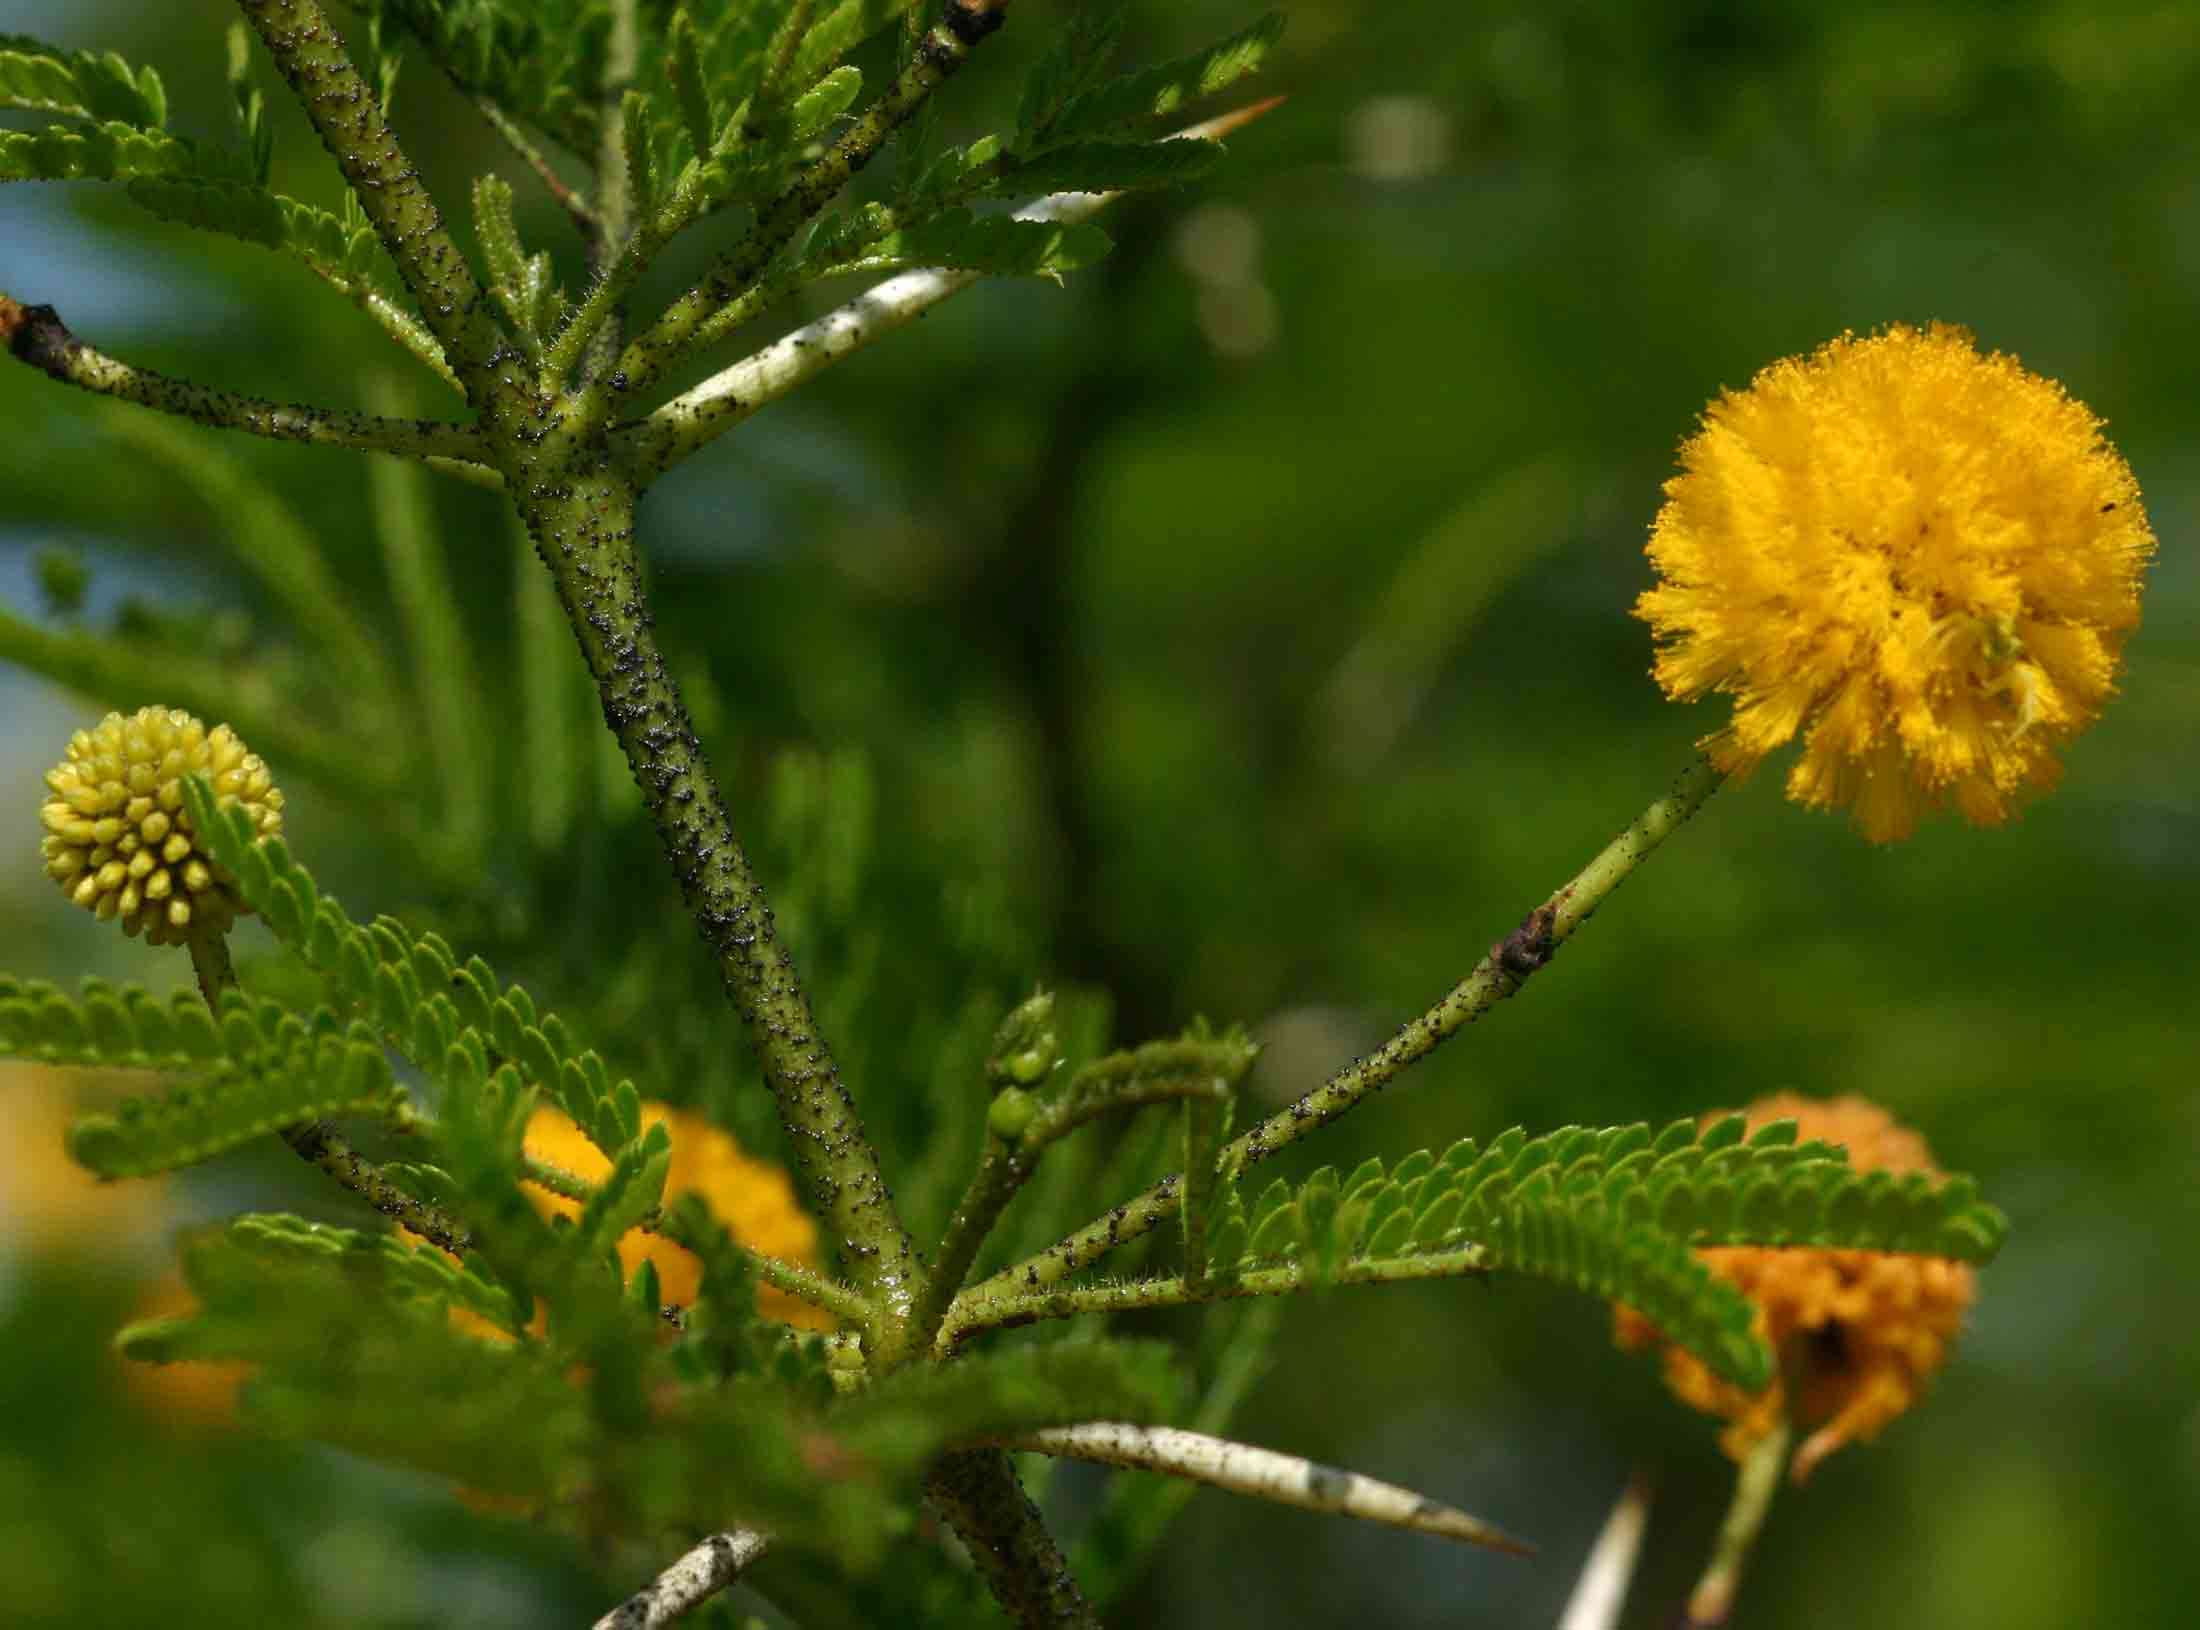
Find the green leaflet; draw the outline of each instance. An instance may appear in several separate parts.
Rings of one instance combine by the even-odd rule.
[[[148,1175],[195,1163],[287,1125],[343,1113],[388,1113],[402,1101],[377,1038],[362,1024],[345,1027],[328,1009],[305,1017],[234,991],[225,994],[218,1017],[187,992],[162,1001],[135,987],[115,987],[88,979],[73,998],[48,984],[0,978],[0,1054],[53,1064],[191,1072],[191,1078],[163,1095],[128,1099],[111,1112],[86,1116],[71,1129],[71,1153],[83,1165],[106,1178]]]
[[[1113,246],[1107,235],[1096,226],[1020,219],[1004,215],[974,216],[964,210],[952,210],[919,224],[865,237],[865,225],[875,219],[868,210],[828,222],[812,240],[801,266],[804,275],[815,276],[921,267],[941,267],[996,276],[1056,277],[1100,259]]]
[[[807,85],[844,54],[886,26],[911,7],[916,0],[841,0],[814,23],[795,52],[789,76],[794,85]]]
[[[410,1245],[390,1233],[368,1233],[314,1222],[286,1214],[250,1214],[230,1220],[223,1231],[224,1244],[235,1254],[274,1274],[315,1275],[356,1295],[392,1306],[437,1304],[464,1309],[515,1335],[523,1328],[526,1316],[511,1293],[436,1250]],[[224,1337],[216,1330],[191,1332],[189,1320],[162,1320],[157,1337],[141,1325],[124,1330],[116,1340],[126,1355],[154,1362],[237,1356],[211,1345]]]
[[[740,1374],[759,1373],[770,1364],[773,1334],[785,1328],[761,1320],[757,1311],[755,1271],[748,1257],[735,1247],[729,1231],[699,1194],[689,1191],[666,1208],[662,1223],[667,1235],[695,1254],[702,1264],[701,1284],[674,1355],[689,1379],[715,1384]],[[821,1400],[831,1392],[820,1370],[815,1383],[807,1388]]]
[[[512,323],[531,359],[540,362],[546,336],[552,332],[564,304],[547,251],[526,256],[513,217],[511,187],[498,176],[484,175],[476,178],[473,196],[475,225],[490,275],[490,289]]]
[[[672,1152],[670,1135],[662,1124],[656,1124],[621,1150],[608,1174],[585,1205],[574,1231],[574,1247],[582,1255],[601,1255],[612,1251],[620,1237],[660,1204]]]
[[[1187,104],[1216,93],[1258,70],[1282,33],[1284,20],[1281,13],[1272,13],[1206,50],[1124,76],[1071,97],[1046,122],[1030,132],[1020,146],[1035,153],[1070,141],[1116,133],[1141,121],[1174,113]]]
[[[1088,0],[1071,14],[1027,77],[1018,110],[1017,139],[1019,147],[1029,147],[1049,129],[1065,105],[1102,84],[1123,28],[1125,0]]]
[[[1479,1242],[1484,1228],[1518,1200],[1607,1215],[1668,1234],[1683,1245],[1764,1244],[1909,1251],[1975,1262],[1989,1261],[2006,1233],[2006,1221],[1965,1177],[1936,1182],[1922,1175],[1853,1171],[1834,1145],[1796,1143],[1794,1122],[1775,1123],[1742,1144],[1739,1120],[1717,1122],[1697,1137],[1693,1122],[1678,1122],[1656,1137],[1646,1124],[1603,1129],[1569,1127],[1531,1139],[1515,1128],[1483,1151],[1466,1139],[1439,1158],[1430,1150],[1407,1156],[1387,1176],[1373,1160],[1342,1181],[1326,1167],[1293,1194],[1272,1183],[1250,1220],[1250,1259],[1342,1263],[1390,1260]]]
[[[251,1039],[259,1024],[243,1002],[225,1002],[222,1029],[231,1057],[202,1076],[159,1097],[127,1100],[111,1113],[84,1117],[71,1129],[70,1152],[77,1161],[104,1178],[142,1176],[191,1164],[286,1126],[335,1115],[386,1112],[398,1101],[398,1091],[379,1043],[359,1025],[342,1034],[328,1028],[313,1033],[293,1017],[276,1043],[251,1052],[240,1051],[238,1041]]]
[[[370,291],[396,302],[407,298],[379,242],[363,218],[351,221],[250,183],[199,179],[147,178],[133,181],[128,190],[133,201],[160,219],[222,234],[295,258],[346,292]]]
[[[163,84],[155,69],[133,70],[119,55],[56,48],[28,36],[0,34],[0,106],[96,121],[112,121],[157,129],[165,125],[166,102]]]
[[[597,136],[600,71],[612,17],[607,0],[367,0],[356,8],[388,30],[410,33],[461,87],[489,99],[509,113],[550,134],[576,152],[591,152]],[[662,81],[646,63],[643,83]]]
[[[1682,1243],[1658,1231],[1624,1224],[1596,1208],[1577,1209],[1546,1201],[1531,1200],[1503,1206],[1480,1226],[1488,1267],[1550,1280],[1603,1299],[1623,1302],[1648,1316],[1666,1335],[1701,1359],[1713,1372],[1749,1392],[1762,1388],[1772,1377],[1772,1355],[1753,1333],[1754,1305],[1726,1280],[1714,1274]]]
[[[1797,1144],[1794,1122],[1774,1123],[1744,1141],[1735,1116],[1698,1132],[1690,1120],[1655,1133],[1645,1124],[1604,1129],[1569,1127],[1531,1139],[1515,1128],[1483,1150],[1467,1139],[1443,1153],[1416,1151],[1388,1171],[1372,1159],[1346,1177],[1325,1166],[1296,1189],[1273,1181],[1249,1214],[1223,1207],[1217,1229],[1243,1226],[1247,1241],[1237,1274],[1268,1264],[1296,1263],[1314,1284],[1491,1268],[1529,1273],[1636,1306],[1729,1379],[1751,1386],[1765,1359],[1747,1329],[1747,1305],[1722,1281],[1707,1276],[1691,1253],[1698,1246],[1728,1244],[1878,1249],[1988,1261],[2006,1233],[2006,1221],[1968,1178],[1854,1171],[1832,1144]]]
[[[185,1277],[201,1307],[194,1315],[133,1326],[117,1339],[125,1355],[155,1361],[210,1358],[246,1360],[258,1368],[248,1400],[252,1413],[278,1432],[314,1437],[495,1492],[535,1496],[553,1493],[575,1475],[599,1437],[585,1393],[568,1382],[566,1355],[533,1340],[497,1344],[451,1328],[445,1308],[460,1306],[511,1329],[521,1308],[494,1285],[427,1250],[413,1251],[389,1236],[363,1235],[279,1216],[248,1216],[189,1241],[184,1253]]]
[[[247,159],[224,149],[202,146],[157,130],[110,120],[78,129],[57,125],[40,132],[0,132],[0,182],[92,180],[109,181],[167,177],[215,180],[249,180]]]
[[[404,925],[384,916],[362,929],[332,897],[324,896],[280,839],[257,840],[238,810],[214,808],[211,786],[193,777],[185,785],[194,825],[210,853],[236,878],[240,890],[282,941],[317,972],[340,1007],[364,1020],[449,1094],[477,1093],[493,1070],[505,1065],[561,1106],[591,1140],[614,1159],[641,1134],[639,1093],[631,1081],[613,1082],[599,1054],[579,1048],[556,1016],[540,1016],[524,988],[502,986],[478,956],[459,966],[450,947],[432,933],[415,937]]]
[[[0,1055],[59,1065],[187,1071],[227,1058],[225,1040],[202,1001],[188,991],[157,999],[138,986],[117,986],[87,978],[73,997],[42,981],[23,982],[0,974]]]

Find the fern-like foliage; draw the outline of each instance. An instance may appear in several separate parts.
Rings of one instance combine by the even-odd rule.
[[[134,69],[116,54],[65,50],[21,35],[0,35],[0,106],[98,122],[110,121],[158,129],[166,123],[166,95],[161,79],[153,68]]]
[[[229,236],[296,259],[347,294],[373,293],[395,302],[406,298],[386,254],[349,193],[344,214],[337,215],[256,185],[235,181],[163,178],[134,180],[128,189],[131,199],[159,219]]]
[[[1743,1118],[1732,1115],[1698,1131],[1695,1121],[1677,1121],[1655,1135],[1646,1123],[1610,1129],[1567,1128],[1531,1139],[1517,1127],[1483,1148],[1466,1138],[1440,1154],[1420,1150],[1388,1170],[1372,1159],[1343,1179],[1326,1167],[1296,1191],[1278,1179],[1250,1211],[1217,1226],[1245,1228],[1245,1260],[1306,1260],[1319,1266],[1354,1260],[1387,1260],[1476,1240],[1508,1206],[1552,1206],[1577,1212],[1600,1211],[1629,1226],[1655,1228],[1685,1245],[1758,1244],[1894,1250],[1986,1262],[1999,1247],[2007,1223],[1966,1178],[1854,1171],[1837,1145],[1797,1142],[1793,1121],[1773,1122],[1745,1140]]]
[[[363,1024],[344,1025],[328,1010],[303,1018],[274,1003],[227,992],[218,1019],[192,996],[163,1002],[136,988],[117,988],[89,980],[74,998],[43,982],[22,983],[0,976],[0,1054],[57,1064],[188,1072],[189,1080],[160,1095],[128,1098],[110,1112],[83,1117],[71,1131],[71,1152],[77,1161],[104,1178],[143,1176],[198,1162],[281,1128],[329,1115],[390,1113],[401,1095],[379,1042]]]
[[[919,225],[895,228],[883,207],[874,205],[825,220],[797,259],[805,276],[893,270],[909,267],[944,267],[995,276],[1038,276],[1054,278],[1100,259],[1111,246],[1106,233],[1088,223],[1068,224],[995,215],[976,216],[966,209],[945,210]]]
[[[1067,30],[1031,76],[1019,113],[1016,150],[1026,157],[1101,138],[1116,138],[1221,91],[1258,70],[1283,32],[1283,15],[1272,12],[1210,48],[1114,78],[1102,77],[1108,49],[1120,30],[1120,3],[1092,8],[1103,15]]]
[[[855,1572],[875,1566],[902,1525],[923,1467],[945,1447],[1091,1417],[1154,1420],[1182,1402],[1183,1382],[1167,1351],[1152,1345],[1060,1343],[981,1356],[948,1368],[915,1368],[842,1398],[825,1380],[822,1338],[750,1335],[751,1363],[670,1395],[665,1384],[699,1374],[690,1350],[705,1341],[694,1319],[669,1347],[654,1340],[655,1310],[595,1304],[608,1329],[576,1316],[570,1285],[552,1292],[547,1333],[529,1333],[528,1301],[493,1278],[395,1240],[274,1216],[247,1216],[197,1238],[185,1250],[185,1271],[199,1311],[131,1326],[120,1339],[126,1354],[150,1361],[241,1359],[257,1368],[249,1406],[263,1421],[494,1492],[548,1500],[581,1490],[634,1525],[716,1526],[735,1514]],[[490,1330],[453,1326],[450,1309],[484,1320]],[[577,1355],[591,1366],[585,1381],[570,1373]]]
[[[1655,1134],[1647,1124],[1605,1129],[1570,1127],[1532,1139],[1517,1127],[1482,1147],[1467,1138],[1442,1153],[1418,1151],[1389,1168],[1373,1158],[1345,1177],[1326,1167],[1295,1188],[1279,1178],[1248,1209],[1234,1192],[1217,1206],[1203,1254],[1224,1281],[1281,1263],[1300,1267],[1293,1284],[1409,1277],[1425,1272],[1512,1271],[1545,1278],[1638,1308],[1723,1375],[1745,1386],[1762,1385],[1770,1358],[1750,1333],[1750,1304],[1695,1260],[1693,1248],[1724,1243],[1905,1251],[1983,1263],[1999,1248],[2007,1223],[1967,1179],[1853,1170],[1835,1144],[1797,1142],[1793,1121],[1773,1123],[1745,1140],[1743,1119],[1733,1115],[1701,1129],[1684,1119]]]
[[[0,132],[0,181],[126,181],[155,178],[250,181],[249,159],[228,149],[191,142],[157,129],[111,120],[75,128],[57,125],[40,132]]]
[[[417,935],[387,916],[363,928],[317,886],[279,838],[258,840],[237,809],[216,807],[210,786],[196,778],[186,782],[186,797],[207,849],[236,879],[240,893],[264,916],[279,939],[319,975],[340,1011],[363,1020],[442,1088],[463,1101],[478,1096],[504,1068],[555,1102],[614,1161],[641,1135],[640,1094],[631,1079],[613,1082],[600,1055],[578,1045],[558,1016],[541,1014],[523,987],[503,985],[479,956],[460,964],[449,945],[433,933]]]
[[[488,0],[373,0],[359,7],[370,23],[392,37],[409,36],[463,88],[487,98],[578,152],[592,152],[597,135],[600,69],[611,24],[611,7],[606,0],[540,0],[524,5]]]

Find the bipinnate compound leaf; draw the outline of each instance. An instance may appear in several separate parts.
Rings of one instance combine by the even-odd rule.
[[[0,182],[37,181],[132,181],[142,179],[251,181],[249,157],[223,148],[191,142],[155,129],[110,120],[78,127],[58,125],[36,132],[0,131]]]
[[[186,1078],[164,1093],[126,1099],[112,1110],[82,1118],[71,1133],[71,1152],[79,1162],[105,1178],[148,1175],[201,1161],[280,1128],[329,1115],[390,1113],[402,1098],[374,1033],[325,1009],[307,1017],[233,991],[225,993],[218,1016],[187,993],[162,1001],[137,988],[86,980],[75,997],[40,982],[23,983],[0,975],[0,1055],[64,1065],[173,1072]]]
[[[418,935],[388,916],[362,927],[318,887],[280,838],[259,839],[235,810],[216,808],[210,784],[192,777],[184,791],[202,840],[281,941],[318,973],[339,1011],[364,1021],[450,1095],[478,1092],[495,1071],[509,1066],[526,1085],[560,1107],[612,1159],[641,1134],[639,1094],[630,1081],[613,1081],[599,1054],[579,1047],[556,1015],[541,1015],[523,987],[502,985],[478,956],[460,965],[448,944],[432,933]]]
[[[1795,1122],[1776,1122],[1745,1138],[1739,1118],[1726,1118],[1697,1133],[1695,1122],[1678,1122],[1657,1134],[1646,1124],[1605,1129],[1570,1127],[1532,1139],[1516,1127],[1481,1148],[1470,1138],[1443,1152],[1417,1151],[1388,1169],[1373,1159],[1346,1175],[1325,1166],[1296,1187],[1273,1180],[1250,1208],[1233,1192],[1216,1205],[1208,1245],[1217,1273],[1260,1290],[1495,1271],[1542,1277],[1641,1309],[1721,1375],[1744,1386],[1761,1386],[1769,1356],[1750,1333],[1750,1304],[1695,1258],[1700,1245],[1743,1244],[1902,1251],[1983,1263],[1997,1250],[2007,1223],[1967,1179],[1853,1170],[1836,1145],[1797,1142]],[[1236,1266],[1219,1267],[1234,1248]]]
[[[1035,152],[1072,141],[1120,134],[1219,92],[1258,70],[1283,32],[1283,14],[1270,13],[1210,48],[1081,90],[1059,103],[1050,116],[1024,133],[1019,145],[1024,151]]]
[[[0,107],[101,122],[114,122],[159,130],[166,122],[166,97],[160,77],[153,68],[134,69],[115,53],[97,53],[55,47],[26,36],[0,33]]]

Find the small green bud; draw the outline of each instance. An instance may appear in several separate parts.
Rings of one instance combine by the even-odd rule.
[[[1059,1038],[1053,1026],[1054,996],[1042,989],[1012,1010],[999,1026],[985,1068],[996,1092],[1009,1087],[1029,1087],[1039,1082],[1054,1070],[1061,1057]]]
[[[1010,1142],[1020,1139],[1036,1117],[1039,1106],[1036,1096],[1020,1087],[1008,1086],[999,1091],[991,1102],[988,1112],[988,1126],[993,1135]]]

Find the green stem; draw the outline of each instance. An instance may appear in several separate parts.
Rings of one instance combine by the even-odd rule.
[[[759,1279],[779,1290],[821,1308],[856,1326],[869,1326],[874,1310],[858,1293],[825,1276],[729,1239],[732,1251],[750,1263]],[[595,1184],[551,1162],[523,1154],[522,1177],[556,1195],[586,1205],[598,1192]],[[634,1226],[691,1250],[695,1244],[660,1207],[645,1214]]]
[[[591,246],[590,266],[598,275],[584,302],[546,352],[543,373],[554,386],[563,387],[585,355],[591,375],[603,373],[610,367],[624,342],[624,301],[649,263],[674,233],[655,230],[665,211],[653,208],[638,223],[634,218],[634,188],[624,147],[624,101],[633,84],[639,62],[640,34],[635,0],[613,0],[598,98],[601,137],[598,145],[599,231]]]
[[[951,1219],[911,1317],[911,1352],[931,1346],[985,1239],[1050,1145],[1104,1114],[1169,1101],[1224,1103],[1255,1057],[1250,1043],[1181,1040],[1153,1043],[1090,1063],[1064,1088],[1049,1097],[1018,1137],[1006,1139],[989,1131],[981,1161]]]
[[[239,8],[261,38],[395,264],[424,321],[476,407],[483,407],[494,385],[494,360],[508,342],[466,259],[444,225],[443,215],[381,113],[376,95],[357,70],[319,0],[238,0]]]
[[[636,501],[635,487],[605,469],[601,420],[592,427],[499,445],[500,459],[594,678],[606,720],[625,753],[685,902],[755,1045],[811,1206],[832,1233],[852,1281],[874,1308],[881,1352],[898,1355],[905,1345],[901,1330],[924,1275],[880,1173],[877,1156],[818,1028],[790,955],[776,931],[768,904],[738,840],[689,714],[655,638],[632,539]]]
[[[927,1494],[964,1540],[970,1553],[1004,1611],[1029,1630],[1100,1630],[1098,1615],[1080,1589],[1037,1510],[1023,1490],[1006,1453],[996,1447],[956,1451],[942,1457],[926,1481]]]
[[[1793,1429],[1783,1415],[1739,1467],[1734,1496],[1716,1539],[1709,1564],[1690,1597],[1685,1623],[1689,1630],[1710,1630],[1727,1622],[1739,1586],[1741,1574],[1766,1519],[1786,1464]]]
[[[224,935],[194,933],[186,941],[201,996],[210,1010],[219,1016],[221,993],[240,988]]]
[[[1460,983],[1371,1054],[1340,1071],[1290,1105],[1234,1140],[1222,1154],[1222,1169],[1236,1171],[1265,1159],[1349,1111],[1458,1031],[1513,994],[1548,961],[1623,880],[1699,809],[1724,780],[1722,774],[1701,757],[1573,879],[1556,891],[1503,940],[1497,942]],[[1145,1234],[1177,1212],[1179,1182],[1172,1176],[1034,1256],[961,1293],[956,1308],[983,1299],[1058,1284],[1118,1245]],[[949,1325],[963,1323],[958,1311],[950,1309]]]
[[[1024,1291],[979,1289],[970,1296],[957,1299],[933,1346],[936,1358],[949,1356],[972,1336],[984,1331],[1050,1319],[1193,1305],[1222,1300],[1283,1295],[1335,1285],[1394,1283],[1463,1276],[1483,1271],[1488,1255],[1481,1246],[1469,1246],[1397,1260],[1346,1262],[1327,1277],[1298,1262],[1254,1269],[1227,1276],[1210,1276],[1195,1283],[1181,1276]]]
[[[378,1167],[358,1154],[334,1129],[322,1122],[303,1122],[279,1129],[278,1135],[294,1152],[384,1215],[452,1254],[462,1254],[472,1243],[462,1227],[437,1208],[421,1202],[397,1186]],[[186,941],[202,998],[218,1016],[222,994],[240,988],[224,935],[193,934]]]
[[[1011,1144],[989,1131],[979,1164],[950,1220],[910,1315],[909,1351],[919,1353],[932,1344],[986,1237],[1033,1168],[1033,1157],[1021,1144]]]
[[[131,365],[78,340],[51,305],[25,306],[0,293],[0,337],[15,358],[61,383],[216,428],[241,432],[273,440],[395,454],[418,459],[441,458],[477,467],[483,453],[478,436],[470,426],[441,420],[393,418],[298,404],[284,404],[221,390]]]
[[[975,44],[1001,22],[1002,0],[947,0],[942,24],[930,29],[893,83],[824,155],[805,168],[778,198],[763,207],[745,238],[626,348],[613,375],[620,395],[644,390],[692,349],[697,332],[714,314],[747,291],[806,222],[818,215],[884,146],[890,137],[968,58]]]

